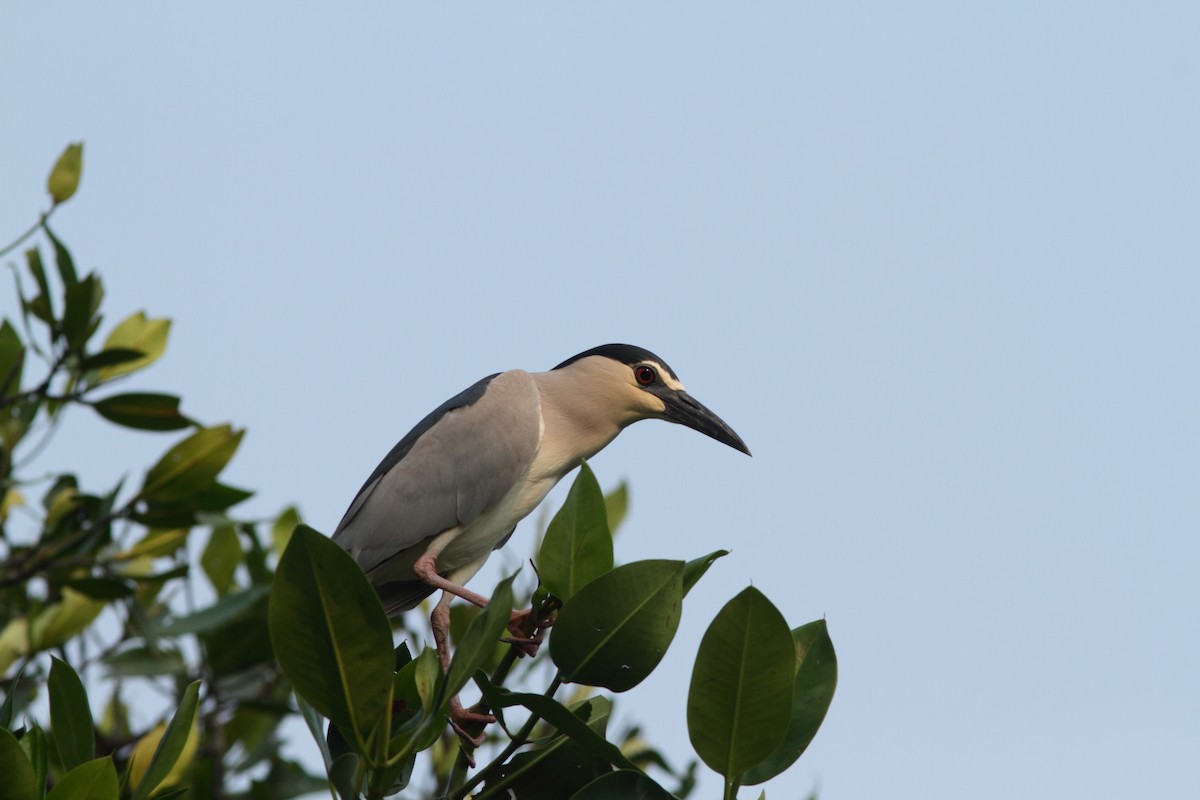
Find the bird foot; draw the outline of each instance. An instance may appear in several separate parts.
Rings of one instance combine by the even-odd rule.
[[[456,696],[450,701],[449,714],[449,722],[451,727],[463,742],[463,749],[471,766],[475,767],[469,751],[479,747],[486,741],[486,733],[482,732],[474,736],[467,730],[468,726],[488,725],[497,721],[493,715],[479,713],[463,708],[459,700]]]
[[[544,635],[545,630],[553,624],[553,620],[549,618],[540,618],[535,617],[532,609],[526,609],[511,614],[507,629],[513,635],[504,638],[500,641],[512,644],[517,650],[519,656],[536,656]]]

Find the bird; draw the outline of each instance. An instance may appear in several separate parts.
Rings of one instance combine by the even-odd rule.
[[[449,665],[449,605],[455,596],[484,607],[488,599],[464,587],[494,551],[506,544],[520,521],[533,511],[563,477],[609,444],[624,428],[643,419],[660,419],[686,426],[750,456],[749,448],[731,427],[688,393],[668,363],[648,350],[629,344],[606,344],[576,354],[544,373],[514,369],[487,376],[437,407],[398,441],[364,482],[331,537],[355,559],[371,581],[389,617],[398,616],[440,589],[443,594],[431,613],[431,626],[443,671]],[[461,722],[488,720],[451,703],[451,724],[461,733]]]

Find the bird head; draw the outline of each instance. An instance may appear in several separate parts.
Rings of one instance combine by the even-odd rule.
[[[554,370],[572,371],[578,375],[579,386],[604,397],[604,402],[622,414],[622,426],[641,419],[660,419],[684,425],[748,455],[750,451],[735,431],[713,412],[689,394],[675,373],[664,360],[647,350],[629,344],[606,344],[580,353],[556,366]]]

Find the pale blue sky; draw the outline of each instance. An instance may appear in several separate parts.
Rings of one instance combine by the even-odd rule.
[[[317,7],[274,3],[232,6],[10,4],[0,14],[0,239],[9,240],[44,206],[44,173],[68,140],[86,140],[84,184],[56,224],[82,264],[103,271],[113,320],[139,308],[176,320],[168,357],[137,385],[180,391],[192,416],[247,425],[249,433],[228,477],[260,491],[246,510],[266,515],[295,500],[310,523],[328,533],[376,461],[424,413],[483,375],[506,368],[544,369],[593,344],[625,340],[654,350],[750,444],[752,460],[682,428],[643,422],[593,460],[601,483],[632,482],[633,511],[617,545],[618,558],[686,557],[731,547],[692,596],[665,668],[620,702],[645,705],[650,734],[678,761],[689,752],[684,725],[687,676],[704,627],[721,605],[752,580],[797,625],[825,615],[840,656],[841,684],[825,726],[797,767],[767,786],[769,798],[797,798],[819,783],[822,798],[1194,798],[1200,790],[1200,647],[1197,643],[1200,557],[1200,7],[1192,3],[917,3],[661,4]],[[47,468],[89,454],[83,478],[95,485],[158,454],[168,439],[113,432],[80,416],[46,457]],[[513,543],[528,548],[529,524]]]

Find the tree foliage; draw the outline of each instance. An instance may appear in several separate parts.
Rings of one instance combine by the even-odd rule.
[[[22,263],[10,263],[18,312],[0,325],[0,664],[4,695],[0,718],[0,798],[67,800],[149,800],[153,798],[288,798],[320,790],[346,800],[359,797],[684,798],[694,787],[696,763],[674,767],[633,727],[609,731],[615,699],[651,674],[674,641],[685,596],[724,552],[615,564],[612,534],[627,514],[627,487],[606,494],[584,464],[532,559],[536,568],[500,581],[487,608],[452,607],[453,655],[445,674],[429,642],[425,617],[414,612],[394,631],[366,577],[348,554],[288,508],[270,522],[245,519],[233,509],[252,494],[220,480],[244,433],[230,424],[204,424],[171,393],[118,388],[165,354],[171,322],[139,311],[115,324],[101,342],[104,285],[95,271],[80,276],[71,253],[49,224],[56,209],[76,193],[83,172],[83,145],[70,145],[53,168],[47,184],[51,205],[1,256],[20,252]],[[823,620],[792,630],[768,598],[749,587],[722,608],[699,643],[687,706],[689,735],[700,760],[722,776],[725,798],[783,772],[801,755],[822,722],[836,686],[836,658]],[[84,487],[71,472],[44,475],[33,465],[42,446],[79,406],[111,424],[175,437],[131,485]],[[322,762],[301,764],[284,755],[282,725],[289,719],[303,720],[317,742]],[[455,733],[446,726],[449,703],[461,693],[479,698],[474,710],[495,715],[498,724]],[[527,608],[525,634],[548,643],[533,659],[502,639],[513,608]]]

